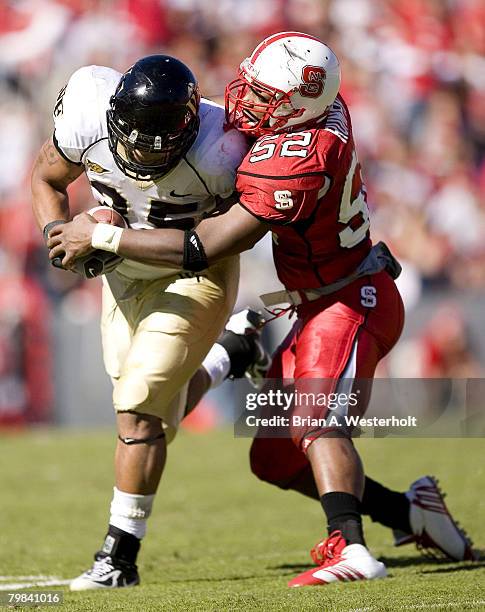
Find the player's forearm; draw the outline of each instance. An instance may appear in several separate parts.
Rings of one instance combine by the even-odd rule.
[[[59,219],[68,220],[69,216],[69,201],[67,191],[59,191],[44,181],[39,179],[35,180],[33,176],[32,185],[32,205],[34,216],[38,225],[41,230],[51,221]]]
[[[138,230],[127,229],[123,231],[117,252],[122,257],[133,260],[154,265],[165,265],[182,267],[183,263],[184,241],[184,231],[173,229],[166,230],[162,229]]]
[[[64,266],[68,267],[76,257],[84,255],[92,249],[101,249],[115,253],[124,258],[157,266],[183,268],[197,272],[228,256],[236,254],[251,248],[270,228],[240,207],[234,206],[231,210],[219,217],[203,220],[192,233],[174,229],[126,229],[103,223],[97,223],[89,214],[83,213],[74,218],[71,222],[55,227],[50,233],[48,244],[51,259],[55,257],[61,257]]]
[[[83,166],[65,161],[54,146],[52,139],[48,139],[41,148],[34,164],[31,179],[33,213],[41,230],[51,221],[59,219],[67,220],[69,216],[69,203],[67,191],[68,186],[79,177],[83,170]]]
[[[173,229],[134,230],[124,230],[116,252],[123,257],[156,265],[170,265],[192,269],[190,265],[195,252],[196,265],[202,260],[211,265],[226,257],[240,253],[253,247],[256,242],[268,231],[269,227],[236,205],[226,213],[218,217],[203,220],[196,229],[197,236],[185,236],[184,231]],[[196,237],[199,246],[194,250],[190,245]],[[184,251],[185,246],[188,254],[184,262]],[[188,240],[187,246],[184,240]]]

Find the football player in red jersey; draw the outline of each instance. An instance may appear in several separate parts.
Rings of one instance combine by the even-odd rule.
[[[343,406],[337,426],[322,424],[328,413],[327,407],[305,405],[306,424],[290,427],[287,439],[266,437],[261,430],[251,448],[251,467],[258,477],[284,488],[291,488],[320,499],[327,518],[329,537],[315,548],[312,555],[318,566],[292,579],[289,586],[296,586],[385,577],[385,566],[371,555],[364,542],[361,517],[361,501],[368,484],[372,482],[377,496],[381,485],[365,479],[361,462],[351,439],[351,428],[344,426],[346,414],[363,415],[370,395],[370,383],[379,360],[387,354],[399,338],[405,317],[402,302],[394,281],[401,269],[384,244],[372,245],[369,235],[369,218],[364,185],[354,145],[350,115],[339,92],[340,70],[336,55],[318,39],[302,33],[285,32],[268,37],[241,65],[238,78],[226,87],[226,116],[228,124],[257,139],[238,170],[236,185],[240,202],[220,217],[204,220],[192,231],[162,230],[142,232],[97,224],[85,214],[51,232],[51,257],[62,256],[65,268],[70,266],[74,258],[85,254],[93,247],[116,251],[119,255],[148,263],[182,265],[185,269],[203,273],[209,264],[252,247],[269,230],[273,235],[274,262],[285,291],[265,296],[267,305],[288,301],[297,312],[297,322],[274,357],[268,379],[294,379],[297,390],[330,393],[360,389],[357,406]],[[406,533],[416,533],[403,501],[395,499],[396,517],[387,524]],[[439,529],[460,541],[464,559],[469,547],[449,516],[447,525]],[[433,480],[414,484],[437,502],[443,501]]]

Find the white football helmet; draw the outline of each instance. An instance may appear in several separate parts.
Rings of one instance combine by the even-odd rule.
[[[271,134],[317,125],[336,98],[340,85],[340,67],[338,59],[331,49],[315,37],[303,33],[293,32],[282,32],[268,37],[256,47],[251,56],[241,63],[237,78],[227,85],[225,92],[226,122],[241,131],[256,136]]]

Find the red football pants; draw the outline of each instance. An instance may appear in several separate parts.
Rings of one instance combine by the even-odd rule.
[[[395,283],[385,271],[375,275],[360,279],[336,293],[302,305],[298,307],[298,320],[275,354],[270,370],[267,375],[267,379],[295,379],[295,387],[302,390],[311,389],[326,393],[335,392],[343,378],[355,380],[353,388],[359,387],[358,403],[350,413],[361,415],[365,413],[370,398],[371,384],[377,364],[392,348],[400,336],[404,321],[404,307]],[[264,429],[260,429],[252,444],[250,452],[251,469],[261,479],[287,489],[304,470],[311,469],[304,451],[313,440],[330,430],[307,427],[293,428],[288,431],[288,436],[276,438],[265,437]],[[325,417],[328,412],[326,407],[316,406],[311,409],[315,418]],[[305,383],[305,379],[319,379],[311,381]],[[308,415],[308,406],[304,409]]]

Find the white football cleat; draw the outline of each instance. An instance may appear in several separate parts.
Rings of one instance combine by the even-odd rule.
[[[312,559],[317,560],[316,554],[318,554],[319,567],[314,567],[300,574],[288,582],[288,586],[293,587],[325,585],[335,582],[341,582],[376,579],[387,577],[387,572],[384,564],[374,558],[366,547],[360,544],[347,544],[340,531],[335,531],[325,540],[317,544],[312,551]],[[318,548],[318,553],[314,552]]]
[[[119,563],[108,556],[100,556],[96,555],[92,568],[88,570],[70,582],[70,591],[79,591],[106,588],[117,588],[135,586],[140,582],[136,564]]]
[[[406,495],[410,502],[410,523],[413,533],[409,534],[394,530],[395,546],[399,546],[413,542],[424,555],[436,559],[446,559],[454,561],[477,560],[479,555],[472,549],[472,542],[466,533],[452,517],[444,501],[445,496],[441,491],[435,478],[431,476],[425,476],[412,483]]]

